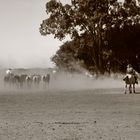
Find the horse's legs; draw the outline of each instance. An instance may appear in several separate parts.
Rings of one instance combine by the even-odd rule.
[[[132,93],[132,85],[130,83],[129,88],[129,93]]]
[[[127,83],[125,86],[125,95],[127,92]]]
[[[133,84],[133,93],[135,93],[135,84]]]

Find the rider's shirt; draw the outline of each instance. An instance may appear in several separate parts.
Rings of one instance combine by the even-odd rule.
[[[132,67],[128,67],[126,70],[126,74],[127,76],[131,74],[132,75],[134,75],[137,79],[138,77],[138,72],[133,69]]]
[[[11,70],[8,69],[6,72],[7,75],[12,74]]]
[[[134,74],[134,69],[132,67],[128,67],[130,68],[127,68],[126,73],[129,74]]]

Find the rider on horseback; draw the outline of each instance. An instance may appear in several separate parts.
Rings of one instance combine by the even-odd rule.
[[[10,67],[7,71],[6,69],[6,75],[11,75],[12,73],[12,69]]]
[[[134,75],[136,84],[138,84],[138,74],[133,68],[131,64],[128,64],[127,67],[126,71],[126,75],[124,79],[129,75],[132,74],[130,75]]]

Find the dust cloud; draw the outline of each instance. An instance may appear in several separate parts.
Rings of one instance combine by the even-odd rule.
[[[117,75],[105,76],[101,76],[97,78],[95,77],[87,77],[86,75],[82,74],[72,74],[62,73],[56,77],[57,80],[54,80],[52,84],[53,84],[53,87],[51,88],[57,89],[74,90],[87,90],[98,89],[103,88],[101,89],[108,88],[121,88],[123,84],[122,78],[123,80],[123,75]]]
[[[25,93],[30,91],[30,93],[50,92],[65,91],[71,91],[80,90],[78,91],[85,90],[106,89],[110,89],[115,88],[123,89],[124,87],[124,82],[122,81],[123,77],[123,75],[121,74],[113,74],[109,76],[108,75],[100,76],[98,78],[94,76],[92,77],[87,76],[85,73],[85,72],[81,74],[75,73],[72,74],[67,72],[63,72],[54,74],[51,72],[45,69],[41,69],[19,70],[15,70],[14,73],[19,74],[19,75],[24,73],[29,75],[34,74],[44,75],[48,73],[50,73],[50,77],[51,76],[49,85],[48,85],[44,87],[42,80],[39,85],[37,87],[33,85],[29,88],[28,89],[25,85],[21,88],[14,86],[10,87],[4,84],[5,69],[1,69],[0,72],[0,92],[1,94],[6,92],[11,93],[15,93],[20,92]]]

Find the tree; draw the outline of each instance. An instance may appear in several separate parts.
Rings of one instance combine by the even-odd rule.
[[[59,69],[61,69],[69,71],[79,71],[79,73],[82,69],[80,68],[83,68],[89,70],[90,70],[91,66],[93,69],[93,60],[91,59],[92,51],[92,47],[87,47],[89,46],[85,47],[79,46],[79,40],[71,40],[73,41],[66,42],[61,46],[60,47],[60,48],[52,58],[52,60],[56,65]]]
[[[94,54],[92,59],[94,60],[94,65],[101,71],[103,70],[102,63],[102,42],[103,26],[104,24],[104,27],[106,22],[110,21],[110,17],[108,14],[109,4],[108,0],[99,0],[101,1],[95,0],[96,1],[88,0],[89,1],[81,0],[77,0],[79,1],[74,0],[72,1],[72,5],[68,5],[68,4],[63,6],[62,3],[58,2],[56,0],[52,0],[46,4],[46,12],[51,15],[48,19],[44,20],[42,24],[41,25],[40,31],[42,35],[53,34],[58,38],[61,40],[62,39],[67,35],[69,34],[73,38],[78,38],[84,35],[92,36],[91,37],[95,45]],[[96,58],[94,57],[96,54]]]
[[[73,0],[71,1],[71,5],[65,4],[67,5],[62,5],[62,3],[58,1],[54,0],[50,0],[46,5],[46,11],[49,16],[47,19],[43,20],[43,21],[40,27],[40,32],[42,35],[46,35],[53,34],[55,38],[57,38],[61,40],[63,39],[68,35],[70,35],[72,39],[81,39],[82,37],[84,44],[83,44],[86,48],[88,38],[90,38],[91,46],[93,49],[91,58],[93,61],[93,65],[101,72],[103,72],[104,68],[103,61],[103,52],[108,49],[108,45],[105,44],[105,42],[109,42],[106,44],[109,44],[110,38],[110,30],[113,28],[117,28],[121,30],[124,26],[132,24],[136,24],[139,23],[139,8],[133,0],[126,0],[124,4],[117,2],[117,0],[83,0]]]
[[[79,62],[80,62],[77,57],[76,52],[77,54],[77,47],[78,49],[77,45],[78,45],[76,41],[68,41],[70,42],[66,42],[61,46],[60,47],[60,48],[52,58],[52,60],[60,70],[73,72],[76,71],[80,71],[80,66]]]

